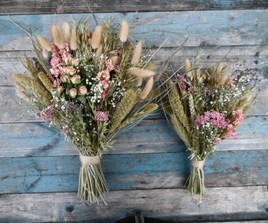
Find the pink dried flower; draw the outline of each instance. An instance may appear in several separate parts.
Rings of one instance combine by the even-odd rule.
[[[222,140],[220,138],[216,138],[214,142],[216,145],[220,144]]]
[[[105,65],[107,69],[109,72],[113,70],[115,70],[115,68],[111,59],[109,59],[105,61]]]
[[[233,110],[232,115],[233,115],[235,119],[234,124],[236,126],[242,123],[243,123],[244,119],[244,114],[242,109],[238,109],[234,111]]]
[[[48,106],[48,107],[43,109],[42,111],[37,113],[37,115],[36,113],[37,117],[41,118],[46,121],[48,121],[52,119],[54,115],[54,107],[52,106]]]
[[[110,74],[108,70],[103,70],[97,73],[97,78],[100,80],[104,80],[108,81],[110,78]]]
[[[226,120],[223,114],[215,111],[210,112],[209,110],[207,113],[206,111],[204,115],[200,115],[196,116],[195,123],[197,129],[201,128],[204,124],[208,122],[215,126],[219,128],[224,129],[226,128],[229,122],[229,120]]]
[[[95,115],[96,119],[96,120],[104,122],[109,120],[109,112],[107,111],[97,111]]]
[[[234,126],[232,124],[228,124],[227,127],[227,135],[232,138],[233,137],[237,136],[236,135],[236,131],[235,133]]]
[[[186,91],[187,87],[186,83],[186,79],[183,75],[179,74],[177,74],[177,76],[179,80],[179,84],[182,91]]]
[[[104,90],[107,90],[109,87],[109,85],[107,81],[106,80],[102,80],[101,83]]]
[[[53,82],[53,87],[57,88],[58,87],[59,87],[61,83],[60,79],[55,79]]]

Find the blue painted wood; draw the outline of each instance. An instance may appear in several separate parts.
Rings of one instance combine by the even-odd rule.
[[[158,115],[145,120],[131,130],[119,136],[114,148],[103,156],[102,164],[111,192],[107,197],[111,204],[107,209],[91,206],[85,206],[75,198],[80,163],[75,148],[71,143],[64,141],[64,137],[35,118],[33,112],[27,113],[28,109],[27,104],[20,105],[20,101],[15,97],[9,74],[5,73],[12,62],[16,63],[23,52],[29,52],[31,45],[24,32],[10,22],[6,16],[1,16],[0,21],[0,31],[1,63],[4,67],[1,74],[0,103],[0,210],[0,219],[6,221],[84,221],[90,219],[94,222],[107,221],[108,217],[123,217],[129,209],[142,207],[145,213],[156,217],[165,216],[171,219],[187,221],[199,220],[199,214],[204,221],[223,220],[236,220],[267,219],[268,150],[267,87],[263,88],[244,124],[238,130],[238,136],[234,139],[228,139],[208,159],[205,166],[206,186],[208,187],[203,206],[197,206],[196,201],[182,188],[189,172],[190,164],[185,147],[163,117]],[[133,40],[140,39],[144,40],[147,46],[157,48],[168,36],[169,38],[157,58],[160,60],[170,54],[173,48],[179,45],[189,36],[185,49],[178,54],[179,60],[186,56],[193,55],[200,49],[205,50],[213,62],[219,62],[231,49],[230,63],[253,63],[267,62],[268,9],[252,10],[209,11],[130,13],[96,13],[99,22],[112,15],[118,23],[123,17],[130,22]],[[35,33],[48,37],[49,31],[48,26],[54,23],[60,23],[67,17],[68,22],[73,17],[79,18],[89,16],[85,14],[76,14],[72,15],[55,15],[15,16],[11,18],[27,29],[31,26]],[[7,55],[14,50],[9,54],[16,58],[6,66]],[[215,52],[211,50],[217,45],[222,49]],[[226,1],[218,1],[222,5]]]
[[[20,122],[24,122],[41,121],[36,116],[36,111],[30,103],[26,102],[22,99],[17,96],[14,88],[7,86],[2,86],[0,89],[0,106],[2,107],[1,111],[2,111],[0,118],[0,123]],[[268,79],[263,80],[256,98],[253,102],[251,108],[250,112],[248,114],[249,116],[254,115],[268,115],[268,108],[267,104],[262,102],[267,101],[268,93]],[[160,112],[156,112],[147,117],[150,119],[154,119],[163,118],[163,115],[159,115]],[[256,94],[252,94],[253,96]]]
[[[131,25],[131,32],[133,40],[144,40],[148,46],[158,46],[166,40],[165,47],[176,47],[182,44],[188,36],[187,46],[222,46],[263,45],[267,44],[267,39],[268,33],[267,28],[267,10],[261,10],[217,11],[205,11],[173,12],[167,13],[163,12],[135,13],[130,13],[124,14],[116,13],[108,14],[96,13],[97,20],[100,22],[112,16],[115,22],[119,22],[123,18],[129,21]],[[51,24],[64,22],[64,20],[71,21],[72,17],[78,19],[89,17],[91,22],[91,27],[96,25],[91,15],[76,14],[68,15],[30,15],[12,16],[12,20],[27,30],[30,28],[37,35],[49,36],[49,28]],[[3,16],[0,19],[0,30],[2,34],[0,37],[0,46],[11,49],[31,49],[29,41],[25,45],[25,33],[15,25],[10,22],[9,17]]]
[[[133,154],[111,155],[104,155],[102,161],[103,170],[107,180],[110,190],[152,189],[155,188],[183,188],[185,181],[190,170],[190,163],[187,152],[177,152],[175,153],[155,153]],[[1,167],[0,180],[1,178],[0,191],[1,194],[5,193],[54,192],[72,192],[77,190],[78,175],[80,164],[78,156],[70,156],[54,157],[44,156],[46,157],[5,158],[1,158],[0,169]],[[245,151],[218,151],[211,155],[206,162],[204,170],[206,175],[206,185],[209,187],[217,187],[249,185],[265,185],[268,181],[267,170],[268,172],[268,147],[267,150],[257,151],[253,150]]]
[[[15,123],[13,124],[0,124],[0,157],[19,157],[23,156],[27,157],[53,155],[51,156],[72,155],[77,154],[75,147],[69,142],[65,140],[64,136],[57,131],[49,127],[44,123]],[[119,154],[129,153],[164,152],[168,152],[185,151],[185,146],[165,119],[156,119],[154,120],[144,120],[129,131],[126,132],[119,135],[113,149],[109,150],[108,153]],[[226,150],[263,150],[267,149],[267,143],[268,121],[265,115],[256,117],[247,117],[245,121],[237,130],[238,135],[232,139],[227,139],[219,147],[219,149]]]

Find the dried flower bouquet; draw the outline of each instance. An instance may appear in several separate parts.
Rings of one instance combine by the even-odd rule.
[[[245,71],[237,70],[231,75],[226,66],[221,63],[216,67],[210,68],[199,68],[196,60],[192,62],[186,58],[183,68],[179,70],[167,78],[165,84],[168,98],[163,104],[164,111],[167,115],[170,122],[181,139],[182,139],[191,155],[192,165],[190,175],[187,181],[188,189],[191,193],[200,195],[200,202],[205,189],[204,178],[204,173],[203,169],[205,160],[215,149],[218,144],[227,137],[234,137],[236,134],[236,128],[243,122],[245,114],[248,111],[251,98],[250,94],[257,82],[257,77],[255,73]]]
[[[38,115],[50,125],[54,126],[63,132],[76,146],[79,152],[82,165],[80,169],[78,192],[79,197],[91,203],[98,203],[100,197],[103,201],[102,193],[108,192],[108,187],[103,174],[100,161],[103,153],[112,146],[120,130],[128,125],[140,120],[158,108],[158,105],[146,99],[153,87],[155,73],[153,64],[142,53],[142,43],[138,42],[135,47],[128,37],[129,25],[126,21],[122,21],[121,26],[117,26],[110,21],[105,22],[101,25],[96,26],[92,32],[88,30],[88,21],[77,24],[72,28],[65,21],[61,26],[55,25],[51,26],[52,41],[48,41],[44,37],[38,36],[32,39],[36,58],[32,59],[25,56],[23,63],[29,74],[14,74],[14,81],[18,95],[29,101],[39,110]]]

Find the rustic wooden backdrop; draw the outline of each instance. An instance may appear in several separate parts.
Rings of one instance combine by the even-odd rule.
[[[41,0],[37,1],[1,0],[0,5],[0,165],[0,222],[75,222],[80,221],[94,223],[111,223],[139,209],[146,216],[182,222],[268,222],[268,0],[245,0],[241,1],[221,0],[192,0],[178,1],[144,0],[109,1],[101,0],[87,1]],[[49,26],[54,23],[60,23],[65,20],[70,21],[74,18],[92,17],[89,12],[89,4],[99,22],[111,16],[117,21],[123,18],[130,22],[132,38],[142,40],[152,52],[166,40],[164,45],[154,58],[159,63],[187,38],[186,44],[172,61],[180,65],[184,57],[193,57],[199,52],[202,56],[201,62],[205,64],[215,64],[222,60],[227,62],[233,67],[239,66],[259,69],[259,74],[263,78],[258,95],[245,122],[238,130],[238,136],[234,139],[225,141],[213,155],[207,160],[205,168],[207,190],[202,204],[197,206],[197,198],[190,195],[184,188],[184,182],[189,172],[190,164],[184,145],[167,123],[160,111],[142,122],[130,131],[121,135],[113,149],[103,156],[103,167],[111,192],[105,196],[108,206],[87,205],[76,197],[78,174],[80,162],[74,146],[65,140],[61,134],[51,129],[35,117],[35,113],[28,104],[16,97],[12,80],[12,73],[25,71],[19,60],[24,54],[32,55],[30,42],[25,33],[18,25],[28,31],[30,27],[34,32],[44,36],[49,36]]]

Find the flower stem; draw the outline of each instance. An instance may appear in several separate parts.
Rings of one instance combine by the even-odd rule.
[[[82,199],[89,202],[90,203],[95,203],[99,204],[99,199],[100,199],[107,205],[102,195],[107,192],[109,191],[108,188],[100,163],[96,163],[98,164],[88,165],[82,165],[80,169],[79,179],[78,190],[78,196]]]

